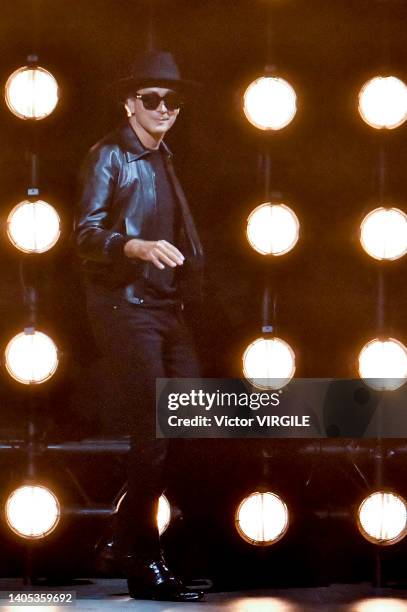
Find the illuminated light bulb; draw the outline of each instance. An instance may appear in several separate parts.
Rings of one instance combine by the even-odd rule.
[[[168,500],[166,496],[162,494],[159,499],[158,509],[157,516],[157,523],[158,527],[159,535],[163,534],[167,528],[170,522],[171,516],[171,508]]]
[[[358,510],[358,527],[363,536],[371,542],[380,545],[390,545],[400,541],[407,534],[407,514],[406,503],[402,497],[393,493],[388,493],[379,491],[371,494],[363,500]]]
[[[384,340],[380,340],[376,338],[368,342],[362,349],[359,355],[359,375],[366,383],[370,387],[377,390],[395,390],[399,388],[406,382],[407,376],[407,351],[405,346],[400,342],[392,338]]]
[[[58,353],[57,348],[52,339],[45,334],[39,331],[29,332],[25,331],[20,333],[10,340],[5,350],[5,362],[7,370],[12,377],[19,382],[25,384],[37,384],[42,383],[49,379],[56,371],[58,364]]]
[[[10,528],[16,533],[22,537],[32,539],[37,539],[42,538],[50,534],[55,528],[58,523],[60,516],[60,507],[56,496],[48,489],[40,485],[33,486],[21,486],[11,493],[6,503],[5,513],[7,522]]]
[[[251,83],[247,88],[244,94],[243,101],[243,107],[244,113],[249,122],[256,127],[262,130],[279,130],[290,124],[296,113],[296,94],[293,88],[288,82],[281,78],[277,77],[260,77]]]
[[[251,544],[258,546],[268,546],[275,543],[283,537],[288,529],[289,519],[287,507],[283,500],[277,494],[270,492],[254,492],[244,499],[240,504],[235,515],[235,525],[241,537]]]
[[[165,532],[169,525],[171,518],[171,507],[167,497],[163,494],[159,497],[157,516],[156,518],[159,535],[161,535]],[[125,492],[118,501],[115,512],[117,513],[127,494],[127,492]]]
[[[407,215],[402,211],[396,208],[387,208],[381,207],[372,211],[366,215],[361,224],[360,231],[360,237],[361,245],[368,254],[374,258],[380,260],[395,260],[403,256],[407,251]]]
[[[21,202],[14,207],[10,213],[7,220],[7,233],[10,240],[15,247],[24,252],[29,253],[42,253],[47,251],[55,245],[60,235],[60,219],[54,207],[42,200],[33,202],[25,201]]]
[[[299,222],[297,216],[289,207],[284,204],[275,204],[267,202],[260,205],[253,210],[248,217],[247,226],[247,238],[251,246],[261,254],[279,256],[284,254],[293,249],[297,242],[299,237]]]
[[[245,377],[254,385],[259,388],[266,389],[279,389],[286,385],[293,378],[295,371],[295,354],[291,347],[284,340],[274,337],[272,338],[259,338],[253,341],[246,349],[243,356],[243,372]]]
[[[57,82],[52,74],[43,68],[36,66],[24,66],[11,74],[7,81],[5,88],[5,99],[8,107],[13,114],[22,119],[40,120],[50,115],[56,107],[59,95]]]
[[[378,129],[393,129],[403,124],[407,118],[407,87],[404,82],[393,76],[384,77],[377,76],[364,84],[359,93],[359,103],[358,110],[363,120],[372,127]]]

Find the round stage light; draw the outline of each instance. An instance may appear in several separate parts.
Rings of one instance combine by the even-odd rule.
[[[274,337],[272,338],[259,338],[253,341],[246,349],[243,356],[243,375],[255,386],[262,389],[279,389],[286,385],[293,378],[295,371],[295,354],[291,347],[284,340]]]
[[[56,107],[59,95],[57,82],[53,75],[43,68],[33,65],[20,68],[11,74],[7,81],[5,88],[5,99],[8,107],[13,114],[22,119],[40,120],[50,115]]]
[[[368,342],[362,349],[359,355],[359,375],[366,383],[370,387],[377,390],[395,390],[399,388],[406,382],[407,376],[407,348],[400,342],[392,338],[384,340],[380,340],[376,338]]]
[[[163,534],[167,528],[170,522],[171,516],[171,508],[168,500],[166,496],[162,494],[159,499],[157,517],[157,523],[158,527],[159,535]]]
[[[260,77],[251,83],[247,88],[244,94],[243,105],[244,114],[250,123],[259,129],[264,130],[279,130],[290,124],[296,113],[296,94],[293,88],[288,82],[281,78],[277,77]]]
[[[404,538],[407,532],[407,511],[405,499],[395,493],[375,492],[363,500],[358,510],[358,526],[361,533],[366,539],[375,544],[382,545],[389,545],[394,544]]]
[[[297,217],[293,211],[287,206],[283,204],[275,204],[267,202],[260,205],[251,212],[248,218],[246,231],[248,240],[251,246],[258,252],[265,255],[270,254],[276,256],[282,255],[293,249],[297,242],[299,237],[299,222]]]
[[[21,202],[14,207],[10,213],[7,220],[7,233],[10,240],[15,247],[24,252],[29,253],[42,253],[47,251],[55,245],[60,235],[60,218],[54,207],[42,200],[33,202],[25,201]]]
[[[5,362],[7,370],[12,377],[19,382],[25,384],[40,384],[52,377],[56,370],[58,365],[58,353],[57,348],[52,339],[42,332],[36,331],[32,332],[25,331],[20,333],[10,340],[5,350]]]
[[[253,545],[260,546],[268,546],[275,543],[283,537],[288,529],[289,519],[287,507],[283,500],[277,494],[270,492],[254,492],[243,500],[240,504],[235,514],[235,523],[237,530],[242,538]]]
[[[363,120],[372,127],[378,129],[393,129],[403,124],[407,118],[407,87],[405,83],[399,79],[393,76],[384,77],[378,76],[365,83],[361,89],[359,95],[359,112]]]
[[[166,496],[162,494],[159,499],[158,503],[157,520],[157,525],[160,536],[166,531],[171,519],[171,507],[169,502]],[[127,495],[126,491],[120,498],[118,502],[116,507],[115,512],[118,512],[121,504]]]
[[[379,260],[395,260],[401,258],[407,251],[407,215],[402,211],[394,207],[390,208],[379,207],[366,215],[361,224],[360,231],[360,239],[363,249],[372,257]]]
[[[60,516],[60,508],[59,503],[56,497],[50,490],[43,486],[39,485],[33,486],[22,486],[16,489],[7,499],[5,512],[8,525],[18,535],[25,538],[35,539],[42,538],[50,534],[55,528],[58,523]]]

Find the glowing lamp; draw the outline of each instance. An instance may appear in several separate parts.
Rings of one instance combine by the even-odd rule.
[[[163,534],[167,528],[170,522],[171,516],[171,508],[168,500],[166,496],[162,494],[159,499],[157,517],[157,523],[158,527],[159,535]]]
[[[254,492],[244,499],[237,508],[235,515],[235,525],[238,532],[245,541],[257,546],[268,546],[274,544],[284,536],[288,528],[289,522],[289,517],[287,507],[283,500],[277,494],[270,492]]]
[[[378,129],[393,129],[403,124],[407,118],[407,87],[405,83],[399,79],[393,76],[383,77],[377,76],[364,84],[359,93],[359,103],[358,110],[363,120],[372,127]]]
[[[407,532],[407,510],[405,500],[400,496],[393,493],[379,492],[375,492],[363,500],[358,510],[358,527],[361,533],[366,539],[375,544],[382,545],[389,545],[394,544],[404,538]]]
[[[266,255],[270,254],[276,256],[282,255],[293,249],[297,242],[299,237],[299,222],[297,217],[293,211],[287,206],[283,204],[275,204],[267,202],[260,205],[253,210],[248,217],[246,234],[248,241],[253,248],[260,253]]]
[[[52,377],[56,370],[58,365],[58,353],[57,348],[52,339],[42,332],[36,331],[25,331],[20,333],[10,340],[5,350],[5,362],[7,370],[12,377],[19,382],[25,384],[40,384]]]
[[[296,94],[293,88],[288,82],[281,78],[277,77],[260,77],[251,83],[247,88],[244,94],[243,101],[243,108],[245,116],[252,125],[261,130],[279,130],[290,124],[296,113]]]
[[[50,490],[43,486],[38,485],[34,486],[22,486],[11,493],[7,500],[5,510],[7,525],[17,534],[22,537],[32,539],[37,539],[42,538],[50,534],[55,528],[58,523],[60,516],[60,508],[59,503],[56,497]]]
[[[259,388],[266,389],[279,389],[286,385],[293,378],[295,371],[295,354],[291,347],[284,340],[274,337],[272,338],[259,338],[253,341],[246,349],[243,356],[243,375],[254,385]]]
[[[7,233],[10,240],[15,247],[24,252],[29,253],[42,253],[47,251],[55,245],[60,235],[60,218],[54,207],[42,200],[33,202],[25,201],[21,202],[14,207],[10,213],[7,220]]]
[[[361,224],[360,231],[360,237],[361,245],[368,254],[374,258],[380,260],[395,260],[403,256],[407,251],[407,215],[402,211],[396,208],[387,208],[381,207],[372,211],[366,215]]]
[[[370,387],[377,390],[395,390],[399,388],[406,382],[407,376],[407,349],[402,343],[392,338],[384,340],[375,339],[368,342],[362,349],[359,355],[359,375],[366,383]]]
[[[22,119],[40,120],[50,115],[56,107],[58,100],[58,85],[56,80],[52,74],[43,68],[33,65],[29,65],[20,68],[11,74],[6,83],[5,90],[5,99],[8,107],[13,114]]]
[[[159,499],[158,503],[157,520],[157,524],[159,535],[162,535],[166,530],[170,522],[171,518],[171,507],[169,502],[166,496],[162,494]],[[119,500],[116,508],[115,512],[118,512],[121,504],[128,493],[124,493]]]

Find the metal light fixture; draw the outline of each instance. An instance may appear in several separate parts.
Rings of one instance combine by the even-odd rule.
[[[162,535],[166,530],[170,522],[171,516],[171,507],[167,498],[163,493],[159,499],[157,517],[157,523],[158,527],[159,535]]]
[[[48,203],[42,200],[32,202],[25,200],[16,205],[9,214],[7,221],[7,233],[10,240],[15,247],[24,252],[29,253],[42,253],[47,251],[55,245],[60,235],[60,219],[58,214],[54,207]]]
[[[286,534],[289,524],[289,516],[287,507],[285,503],[277,494],[270,492],[260,492],[256,491],[241,501],[237,509],[235,515],[235,525],[238,532],[243,539],[251,544],[258,546],[269,546],[280,540]]]
[[[162,493],[158,502],[158,509],[156,518],[159,535],[161,535],[165,532],[169,525],[171,518],[171,507],[167,497]],[[117,503],[115,512],[117,513],[127,494],[126,491],[120,498]]]
[[[58,365],[58,351],[56,346],[52,339],[42,332],[36,331],[30,328],[20,333],[10,340],[5,350],[5,363],[7,370],[12,377],[19,382],[25,384],[40,384],[52,377],[56,370]]]
[[[364,537],[371,542],[378,545],[392,545],[404,538],[407,533],[407,510],[405,500],[400,496],[394,493],[379,491],[373,493],[363,500],[359,508],[357,517],[359,530]]]
[[[282,255],[293,249],[297,242],[299,237],[299,222],[297,217],[293,211],[287,205],[278,203],[267,202],[258,206],[250,213],[247,223],[247,238],[251,246],[258,252],[265,255],[270,254],[276,256]]]
[[[293,119],[296,113],[296,94],[292,86],[285,80],[276,76],[262,76],[251,83],[245,91],[243,98],[243,108],[245,116],[252,125],[261,130],[280,130],[289,124]]]
[[[294,375],[295,371],[295,354],[289,344],[280,338],[274,337],[266,338],[262,337],[253,341],[246,349],[243,356],[243,374],[252,384],[258,388],[265,389],[279,389],[288,384]]]
[[[372,127],[378,129],[393,129],[403,124],[407,118],[407,87],[405,83],[396,77],[392,76],[378,76],[366,82],[360,90],[358,110],[363,120]]]
[[[28,65],[22,67],[13,72],[7,80],[5,88],[5,99],[8,107],[13,114],[22,119],[39,120],[49,116],[53,111],[57,105],[59,94],[57,81],[50,72],[36,64],[37,57],[30,55]]]
[[[370,387],[377,390],[395,390],[401,387],[407,381],[407,349],[403,344],[394,338],[390,338],[383,340],[377,338],[368,342],[362,349],[359,355],[359,375],[366,383]]]
[[[391,207],[392,208],[379,207],[367,214],[361,223],[360,232],[360,239],[363,249],[372,257],[379,260],[395,260],[401,258],[407,251],[407,215],[402,211],[397,208]]]
[[[60,517],[60,508],[59,503],[54,493],[44,486],[39,485],[31,486],[26,485],[18,488],[11,493],[7,500],[5,510],[6,520],[11,530],[23,538],[36,539],[43,538],[51,533],[57,525]]]

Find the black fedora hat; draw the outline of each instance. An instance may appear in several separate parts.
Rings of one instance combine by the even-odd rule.
[[[122,97],[128,95],[133,92],[138,88],[150,86],[161,86],[170,88],[172,87],[185,93],[196,88],[202,86],[199,82],[182,78],[177,64],[171,53],[162,51],[148,51],[138,54],[132,66],[131,75],[116,81],[113,85],[117,92]]]

